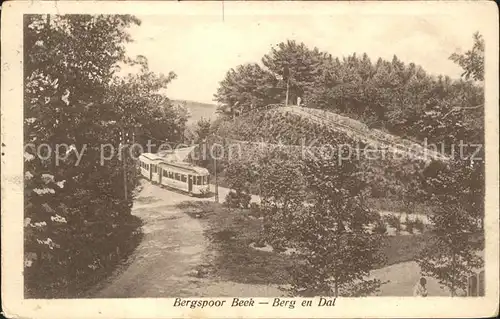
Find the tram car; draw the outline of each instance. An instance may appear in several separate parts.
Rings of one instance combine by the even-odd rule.
[[[156,154],[148,153],[144,153],[139,156],[139,163],[142,176],[154,183],[167,187],[183,191],[191,195],[200,195],[208,193],[210,190],[209,184],[210,175],[207,169],[196,166],[186,162],[176,162],[170,161],[163,157]]]

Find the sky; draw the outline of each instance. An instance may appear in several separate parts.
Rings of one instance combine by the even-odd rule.
[[[413,62],[432,74],[445,74],[457,79],[463,70],[447,58],[454,52],[464,52],[472,47],[472,34],[477,31],[481,31],[480,25],[467,24],[462,17],[441,14],[421,16],[415,15],[303,15],[251,15],[225,16],[224,21],[220,15],[171,15],[137,16],[142,22],[140,26],[132,26],[129,31],[135,42],[127,44],[127,51],[130,56],[143,55],[148,59],[150,70],[166,74],[173,70],[178,76],[170,85],[167,91],[169,98],[211,103],[219,83],[229,69],[243,63],[260,62],[263,55],[269,52],[272,46],[287,40],[294,40],[305,43],[310,48],[316,47],[333,55],[340,57],[354,53],[361,54],[366,52],[373,62],[380,57],[391,60],[394,54],[405,63]]]

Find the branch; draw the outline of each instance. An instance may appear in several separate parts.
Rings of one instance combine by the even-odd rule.
[[[484,106],[484,104],[480,104],[475,106],[469,107],[453,107],[448,113],[443,116],[443,120],[445,118],[451,113],[455,111],[461,110],[472,109],[476,109]]]

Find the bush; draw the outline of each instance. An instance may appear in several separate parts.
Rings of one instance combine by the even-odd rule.
[[[410,216],[406,216],[405,220],[406,230],[407,232],[412,233],[413,233],[414,229],[414,221],[413,221],[408,217]]]
[[[230,191],[226,196],[225,200],[225,204],[229,207],[234,208],[248,208],[250,203],[251,197],[252,196],[248,194],[243,192],[235,191]]]
[[[402,227],[401,224],[400,218],[398,216],[391,214],[389,214],[385,219],[386,221],[389,225],[390,226],[396,229],[397,232],[400,232]]]
[[[257,217],[260,217],[261,215],[261,213],[259,205],[257,203],[251,202],[249,206],[250,210],[250,215]]]
[[[382,234],[382,235],[387,233],[387,227],[383,220],[379,219],[380,220],[377,220],[372,230],[374,233],[378,234]]]
[[[419,218],[417,216],[416,218],[413,223],[414,223],[414,225],[415,229],[416,229],[422,233],[423,233],[425,226],[424,222]]]

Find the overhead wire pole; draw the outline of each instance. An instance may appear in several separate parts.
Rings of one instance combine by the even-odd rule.
[[[286,93],[285,102],[285,106],[288,106],[289,96],[289,86],[290,72],[288,66],[285,66],[283,72],[283,78],[287,77],[286,78]]]
[[[124,189],[124,198],[127,202],[128,198],[128,191],[127,168],[126,161],[125,154],[126,156],[125,147],[120,147],[122,152],[123,152],[122,157],[123,169]],[[126,142],[125,135],[125,131],[123,130],[122,129],[120,139],[121,141],[119,142],[122,142],[122,136],[123,138],[123,142]],[[128,133],[127,136],[128,138]]]
[[[216,155],[212,154],[213,152],[213,144],[215,143],[212,143],[212,148],[211,146],[210,153],[215,156],[213,156],[214,161],[214,165],[215,183],[215,190],[214,188],[215,196],[215,202],[218,203],[219,203],[219,197],[218,186],[218,182],[217,163],[217,155],[218,157],[217,151],[215,151]],[[215,132],[213,135],[214,141],[215,139]]]

